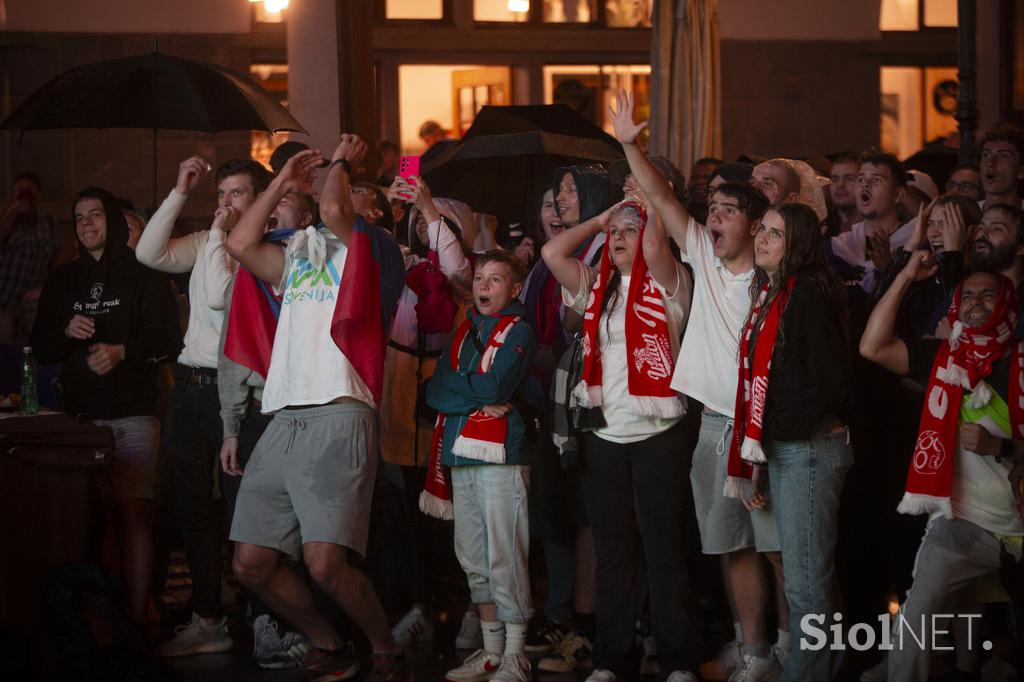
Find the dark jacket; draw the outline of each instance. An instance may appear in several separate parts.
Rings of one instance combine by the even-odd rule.
[[[535,350],[534,331],[524,319],[516,323],[509,332],[504,343],[498,350],[489,371],[480,375],[476,372],[480,359],[480,352],[469,337],[462,345],[457,372],[451,368],[451,343],[446,347],[427,386],[426,399],[431,407],[447,415],[443,443],[442,463],[449,466],[483,464],[479,460],[457,457],[452,452],[452,447],[471,413],[487,405],[509,403],[516,393],[532,361]],[[520,411],[515,407],[507,414],[508,424],[505,443],[505,464],[529,464],[522,447],[526,444],[526,428]],[[502,315],[526,315],[521,302],[515,301],[497,315],[491,316],[480,315],[471,308],[467,314],[474,328],[469,333],[476,335],[482,347]]]
[[[90,188],[78,194],[74,203],[85,197],[101,199],[104,207],[107,225],[106,246],[98,261],[79,243],[79,257],[56,271],[44,285],[30,343],[41,365],[63,363],[60,374],[62,405],[66,411],[99,419],[109,419],[156,414],[156,379],[158,362],[176,357],[182,346],[176,304],[168,281],[165,277],[139,264],[127,244],[128,228],[116,199],[104,190]],[[99,376],[87,366],[90,346],[98,342],[125,345],[125,359],[104,376]],[[69,321],[76,313],[92,317],[96,326],[93,337],[84,341],[70,338],[64,333]]]

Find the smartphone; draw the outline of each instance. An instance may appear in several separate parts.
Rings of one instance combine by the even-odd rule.
[[[408,178],[412,176],[418,176],[420,173],[420,156],[402,156],[400,159],[398,175],[403,178]]]

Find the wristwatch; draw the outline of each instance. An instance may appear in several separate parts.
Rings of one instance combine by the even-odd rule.
[[[338,159],[333,161],[330,165],[329,171],[334,165],[341,165],[347,174],[351,176],[352,172],[352,168],[348,160],[344,159]]]

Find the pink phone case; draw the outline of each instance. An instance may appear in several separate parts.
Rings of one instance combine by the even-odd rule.
[[[420,156],[402,156],[400,159],[399,171],[398,175],[403,178],[408,178],[412,176],[418,176],[420,173]]]

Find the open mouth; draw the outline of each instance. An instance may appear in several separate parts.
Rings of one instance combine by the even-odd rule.
[[[720,231],[713,229],[709,230],[713,246],[713,248],[721,248],[724,244],[724,234]]]
[[[267,220],[268,229],[273,230],[278,226],[278,220],[276,216],[272,215]]]
[[[863,204],[868,204],[871,200],[871,196],[870,192],[866,191],[862,191],[859,196],[860,200]]]
[[[490,305],[491,299],[489,296],[478,296],[477,301],[479,307],[485,307]]]
[[[997,182],[997,175],[994,173],[989,172],[982,175],[983,184],[991,184]]]
[[[978,238],[973,243],[973,250],[976,252],[986,252],[992,250],[992,245],[988,240],[983,238]]]

